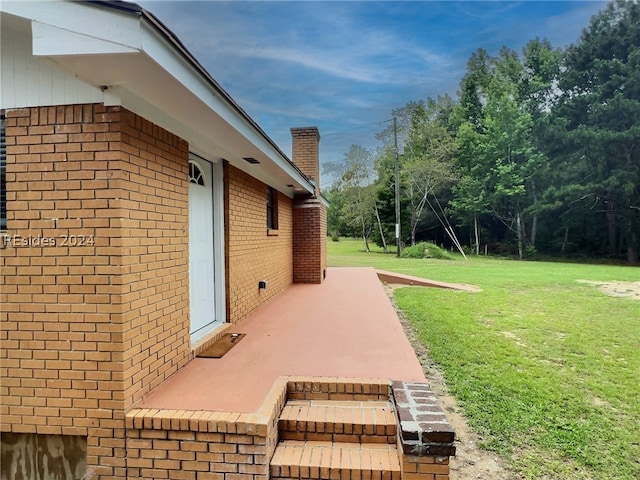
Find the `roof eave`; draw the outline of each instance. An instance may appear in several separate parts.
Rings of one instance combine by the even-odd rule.
[[[3,2],[1,10],[31,20],[33,40],[33,55],[50,58],[62,68],[88,84],[104,92],[105,104],[120,104],[184,138],[196,149],[200,148],[200,153],[226,159],[235,166],[292,197],[301,192],[313,193],[313,185],[302,172],[261,128],[213,78],[168,28],[152,14],[135,3],[93,0],[81,2],[54,2],[36,5],[29,2]],[[87,7],[112,11],[113,15],[105,18],[88,15],[91,21],[81,21],[85,16],[79,8]],[[255,157],[261,162],[257,165],[250,165],[243,161],[244,157]],[[177,102],[168,92],[181,98]],[[127,19],[135,18],[137,27]]]

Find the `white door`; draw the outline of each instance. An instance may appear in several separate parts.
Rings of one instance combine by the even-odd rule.
[[[209,162],[202,160],[191,160],[189,166],[189,278],[191,335],[201,336],[211,330],[216,319],[215,296],[214,247],[213,194],[213,183],[212,166]]]

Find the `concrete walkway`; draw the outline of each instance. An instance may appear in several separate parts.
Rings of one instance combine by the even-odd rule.
[[[370,378],[424,382],[426,378],[374,268],[328,268],[326,281],[321,285],[293,285],[264,304],[229,331],[247,334],[241,342],[220,359],[197,358],[148,395],[137,408],[203,410],[226,412],[254,412],[259,408],[277,378],[284,375],[295,375]]]

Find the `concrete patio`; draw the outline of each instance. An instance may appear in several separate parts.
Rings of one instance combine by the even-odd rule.
[[[146,409],[201,410],[232,412],[254,412],[260,407],[277,378],[284,376],[343,377],[426,382],[423,372],[374,268],[329,268],[325,282],[320,285],[295,284],[263,305],[228,331],[247,334],[242,340],[220,359],[197,358],[145,398],[137,407]]]
[[[449,480],[449,457],[455,454],[454,433],[426,380],[420,364],[374,268],[329,268],[323,285],[295,284],[261,306],[240,323],[222,327],[218,333],[242,333],[246,335],[221,358],[196,358],[149,394],[126,414],[127,459],[129,478],[158,478],[198,480]]]

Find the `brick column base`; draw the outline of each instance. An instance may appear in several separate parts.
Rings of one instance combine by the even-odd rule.
[[[312,198],[294,202],[293,209],[293,283],[322,283],[325,276],[326,262],[326,207],[317,199]]]
[[[426,383],[392,382],[393,394],[400,425],[398,449],[402,452],[401,463],[403,480],[449,480],[449,457],[455,455],[455,448],[454,444],[455,434],[430,387]]]

